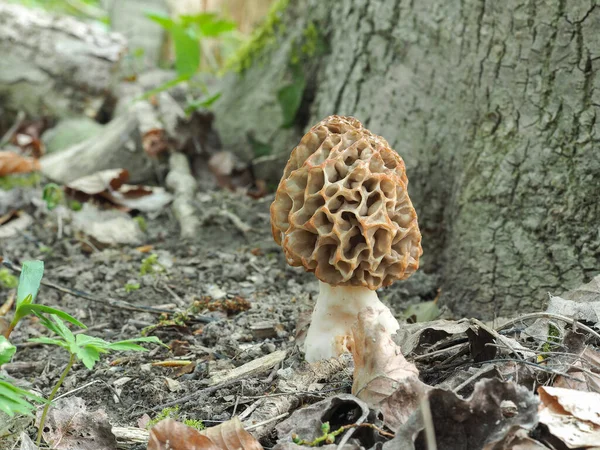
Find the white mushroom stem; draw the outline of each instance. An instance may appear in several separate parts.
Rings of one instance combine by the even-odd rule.
[[[312,316],[312,320],[304,343],[305,359],[310,362],[336,357],[349,350],[347,346],[351,341],[352,334],[351,327],[357,319],[358,313],[366,307],[371,307],[379,318],[379,323],[389,334],[395,334],[400,327],[398,322],[392,314],[388,307],[383,304],[379,299],[376,292],[365,287],[339,286],[335,287],[319,281],[320,291]]]

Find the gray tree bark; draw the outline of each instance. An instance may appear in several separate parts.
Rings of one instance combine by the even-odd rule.
[[[53,16],[43,11],[0,1],[0,107],[2,111],[23,111],[34,116],[68,117],[83,113],[91,117],[96,115],[111,92],[113,79],[126,44],[121,36],[68,17]]]
[[[244,74],[231,75],[216,106],[217,125],[224,145],[241,156],[251,158],[248,135],[273,145],[278,163],[276,174],[303,132],[325,116],[336,113],[355,116],[374,132],[383,135],[406,161],[410,194],[418,214],[423,234],[424,256],[422,270],[441,274],[442,300],[458,314],[481,316],[506,316],[542,307],[548,293],[574,288],[600,271],[600,125],[597,120],[600,104],[600,9],[594,0],[428,0],[344,0],[333,2],[300,0],[289,3],[274,41]],[[310,24],[314,24],[329,47],[326,53],[309,59],[304,66],[307,85],[293,129],[282,129],[276,92],[290,80],[290,52]]]

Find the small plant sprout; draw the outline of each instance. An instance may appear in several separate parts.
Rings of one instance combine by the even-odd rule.
[[[44,270],[44,265],[42,261],[27,261],[23,263],[18,285],[17,294],[16,307],[14,316],[8,327],[4,332],[4,336],[7,340],[20,320],[27,316],[32,314],[40,317],[41,314],[52,314],[60,317],[68,322],[85,329],[85,325],[67,313],[58,309],[47,306],[34,303],[39,290],[40,285]]]
[[[124,287],[126,293],[130,293],[132,292],[140,289],[140,283],[126,283]]]
[[[64,192],[62,188],[54,183],[49,183],[44,186],[42,197],[46,204],[49,211],[55,211],[55,215],[57,220],[57,224],[58,230],[57,234],[58,238],[62,238],[63,223],[63,219],[66,214],[65,205],[66,202]]]
[[[148,258],[143,259],[140,268],[140,277],[148,274],[153,274],[163,272],[166,270],[158,261],[158,255],[154,253],[147,257]]]
[[[7,381],[0,375],[0,411],[11,417],[16,414],[31,415],[34,408],[30,401],[44,402],[44,400],[28,391],[15,386]],[[4,336],[0,336],[0,366],[10,361],[17,350]]]
[[[50,403],[54,397],[74,364],[77,360],[81,361],[89,370],[93,369],[101,354],[113,351],[148,351],[138,343],[150,343],[163,344],[157,337],[145,337],[113,342],[109,342],[97,337],[93,337],[83,334],[74,335],[60,318],[56,314],[49,317],[39,316],[41,324],[55,334],[56,338],[43,337],[30,339],[29,341],[44,344],[60,346],[66,350],[70,356],[69,360],[58,381],[52,390],[48,398]],[[40,421],[37,438],[37,446],[41,443],[42,432],[49,408],[49,403],[44,408]]]

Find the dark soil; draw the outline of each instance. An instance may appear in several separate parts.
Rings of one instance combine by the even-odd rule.
[[[150,347],[151,352],[114,354],[103,357],[92,372],[79,363],[75,365],[59,394],[86,386],[75,394],[83,398],[90,410],[103,408],[114,426],[137,426],[138,420],[145,412],[154,418],[160,406],[206,387],[208,378],[220,370],[226,371],[277,350],[288,350],[288,358],[282,365],[289,366],[300,359],[293,343],[297,320],[302,312],[311,310],[313,297],[318,288],[315,276],[287,265],[281,251],[271,237],[269,215],[270,196],[257,200],[223,191],[199,193],[197,204],[200,214],[206,216],[198,235],[191,243],[179,239],[177,222],[168,209],[155,218],[146,217],[147,229],[145,244],[153,246],[149,252],[142,252],[136,247],[93,248],[85,237],[72,234],[67,223],[64,237],[57,240],[57,224],[53,215],[37,210],[30,202],[26,209],[36,217],[34,225],[16,238],[0,243],[0,255],[18,265],[27,260],[40,259],[45,261],[45,280],[70,288],[84,291],[99,299],[113,298],[134,304],[185,310],[202,298],[247,300],[251,307],[245,311],[210,311],[197,308],[177,325],[160,325],[150,332],[167,344],[184,348],[176,355],[168,348]],[[145,328],[161,323],[160,315],[112,308],[42,286],[37,302],[62,308],[89,326],[88,334],[111,340],[139,337]],[[68,356],[63,349],[28,344],[27,339],[48,333],[33,319],[25,319],[10,338],[19,348],[13,362],[35,363],[28,372],[10,373],[13,377],[30,382],[32,388],[47,396],[67,362]],[[234,410],[239,414],[259,396],[268,391],[273,379],[269,371],[212,393],[207,397],[181,405],[180,418],[202,419],[208,425],[231,418]],[[379,296],[399,314],[409,303],[432,299],[436,293],[436,278],[419,272],[406,282],[400,282],[382,291]],[[227,217],[203,214],[214,207],[225,208],[253,228],[245,235]],[[195,362],[194,372],[178,376],[179,368],[159,367],[151,363],[178,359]],[[140,276],[142,261],[154,252],[165,271]],[[250,328],[260,322],[268,322],[276,329],[269,338],[258,335]],[[124,288],[128,284],[140,283],[140,288],[129,293]],[[25,195],[39,199],[40,191],[30,189]],[[3,300],[8,292],[0,287]],[[181,300],[186,304],[182,307],[175,307]],[[204,324],[207,317],[214,321]]]

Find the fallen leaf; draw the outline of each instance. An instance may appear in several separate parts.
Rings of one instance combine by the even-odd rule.
[[[93,238],[100,243],[109,244],[139,244],[142,237],[142,233],[137,223],[126,213],[115,210],[100,210],[90,204],[84,204],[81,210],[73,213],[72,217],[73,219],[72,224],[74,228]]]
[[[129,177],[128,171],[124,169],[107,169],[75,180],[67,184],[67,189],[92,196],[95,195],[118,189],[125,184]]]
[[[60,450],[111,450],[117,448],[117,441],[111,430],[111,426],[105,412],[100,409],[92,412],[88,411],[83,399],[79,397],[70,397],[56,400],[50,408],[45,424],[42,435],[45,441],[52,448]],[[38,425],[43,411],[39,410],[37,416],[36,426]]]
[[[20,450],[38,450],[39,448],[31,439],[27,433],[23,432],[22,432],[20,436],[21,441]]]
[[[582,391],[586,391],[600,393],[600,353],[589,347],[585,347],[579,354],[577,360],[573,362],[567,370],[568,378],[559,374],[554,380],[553,386]]]
[[[410,305],[403,313],[404,318],[410,323],[423,322],[427,322],[432,321],[436,319],[441,315],[441,311],[437,305],[437,301],[433,301],[423,302],[418,304]]]
[[[530,431],[537,427],[537,411],[538,401],[531,391],[512,382],[505,382],[495,379],[485,379],[475,384],[472,396],[464,400],[452,392],[434,388],[427,393],[435,432],[437,448],[441,450],[476,450],[484,448],[488,444],[501,442],[507,436],[519,428]],[[383,445],[383,450],[410,450],[425,448],[424,427],[421,410],[412,415],[407,422],[398,429],[394,438]],[[503,406],[509,401],[517,407],[509,415]]]
[[[169,147],[167,137],[164,130],[160,129],[151,129],[143,135],[142,140],[142,144],[145,152],[151,157],[155,157],[167,150]]]
[[[555,387],[543,386],[537,389],[541,402],[539,413],[539,421],[548,427],[550,433],[560,440],[569,448],[588,448],[597,446],[600,441],[600,394]]]
[[[258,441],[244,429],[237,416],[219,425],[199,431],[169,418],[161,421],[151,428],[148,450],[223,450],[227,449],[252,450],[264,450]]]
[[[176,421],[172,419],[164,419],[150,429],[150,435],[147,450],[223,450],[213,443],[208,437],[201,435],[199,431]]]
[[[129,172],[124,169],[108,169],[78,179],[67,184],[65,190],[69,195],[82,202],[88,201],[92,198],[109,202],[115,205],[146,212],[159,211],[172,201],[172,196],[163,188],[157,187],[130,185],[125,183],[129,178]]]
[[[0,151],[0,176],[4,176],[19,173],[26,173],[38,171],[40,170],[40,164],[38,159],[22,156],[16,153],[7,151]]]
[[[444,339],[452,336],[464,334],[470,327],[469,321],[460,321],[460,322],[444,320],[438,320],[433,322],[410,324],[401,327],[393,337],[394,342],[401,347],[402,351],[406,355],[413,353],[417,353]]]
[[[223,449],[262,450],[264,449],[257,440],[248,432],[244,429],[238,417],[237,416],[217,426],[208,428],[200,432],[201,434],[206,436],[220,448]]]
[[[33,222],[33,218],[28,214],[22,211],[17,211],[13,213],[10,213],[9,217],[4,217],[5,222],[0,225],[0,239],[10,238],[16,236],[31,225]]]
[[[368,307],[359,313],[358,320],[352,328],[353,341],[352,352],[355,366],[354,368],[352,393],[365,402],[372,408],[381,410],[385,423],[390,429],[395,430],[417,409],[422,398],[430,388],[419,380],[417,367],[405,359],[400,348],[393,341],[391,337],[379,323],[377,314],[372,308]]]
[[[519,427],[513,427],[504,438],[499,441],[488,443],[482,450],[546,450],[549,448],[537,441],[530,438],[527,431]]]
[[[366,421],[369,414],[369,408],[366,403],[349,394],[339,394],[297,410],[289,417],[275,426],[281,445],[275,448],[295,448],[291,446],[286,447],[282,444],[292,441],[293,435],[297,435],[301,440],[311,441],[323,434],[321,426],[327,421],[330,425],[330,430],[334,431],[342,426],[355,423],[362,423]],[[365,429],[365,434],[361,436],[361,442],[365,448],[369,448],[373,430]],[[298,447],[306,449],[308,447]]]
[[[482,362],[492,360],[496,356],[497,350],[496,346],[486,345],[489,344],[495,344],[496,342],[495,338],[488,332],[486,330],[475,325],[470,325],[472,326],[465,331],[469,340],[469,347],[471,356],[475,362]]]

